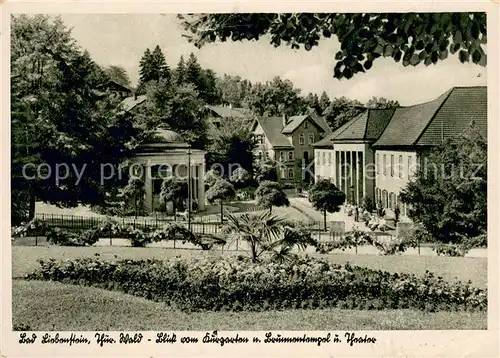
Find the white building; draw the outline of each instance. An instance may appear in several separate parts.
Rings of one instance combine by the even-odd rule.
[[[387,209],[387,214],[393,214],[393,210],[399,205],[403,217],[407,214],[407,208],[399,202],[399,194],[416,172],[432,148],[449,138],[461,134],[473,121],[475,126],[487,139],[487,87],[454,87],[436,99],[425,103],[388,110],[378,110],[370,109],[354,118],[314,145],[315,149],[315,170],[316,178],[330,178],[346,195],[348,201],[361,205],[363,197],[370,197]]]

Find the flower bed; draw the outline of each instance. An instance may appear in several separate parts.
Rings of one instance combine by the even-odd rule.
[[[49,227],[43,220],[35,219],[23,226],[12,229],[12,237],[26,236],[35,233],[42,236],[45,235],[48,242],[56,245],[67,246],[92,246],[101,238],[116,237],[129,239],[132,246],[137,247],[143,247],[150,243],[155,242],[173,240],[178,240],[184,243],[189,242],[200,247],[204,250],[209,250],[215,245],[223,245],[226,243],[224,239],[213,236],[202,238],[201,235],[196,235],[183,226],[175,223],[169,223],[160,228],[149,227],[137,228],[130,224],[124,224],[108,218],[88,229],[78,232],[73,232],[55,227],[56,228]]]
[[[181,309],[198,310],[269,310],[297,308],[320,308],[335,307],[355,309],[383,309],[408,308],[432,311],[439,310],[487,310],[487,292],[462,282],[448,283],[428,272],[422,277],[404,274],[395,274],[347,265],[339,265],[320,260],[305,258],[293,262],[279,264],[270,262],[254,263],[243,260],[214,258],[196,259],[177,259],[169,261],[149,260],[109,262],[91,258],[63,261],[40,261],[41,268],[25,278],[29,279],[50,280],[116,290],[158,301],[162,301]]]

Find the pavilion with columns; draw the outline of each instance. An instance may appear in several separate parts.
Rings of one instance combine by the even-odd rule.
[[[193,149],[187,144],[179,133],[168,129],[160,128],[156,130],[153,139],[142,144],[139,151],[132,160],[134,169],[139,169],[143,173],[145,198],[144,199],[144,208],[146,213],[151,213],[155,211],[159,208],[159,197],[162,183],[165,178],[172,177],[188,181],[192,205],[195,204],[191,209],[200,211],[205,210],[205,185],[204,181],[205,169],[205,152],[197,149]],[[167,212],[171,212],[173,206],[171,203],[167,205]]]

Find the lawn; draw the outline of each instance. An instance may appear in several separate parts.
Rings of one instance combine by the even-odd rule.
[[[339,254],[321,255],[313,254],[315,256],[326,258],[334,262],[342,264],[348,262],[355,265],[397,273],[413,273],[421,276],[428,270],[449,281],[457,279],[464,281],[472,280],[474,286],[481,288],[487,288],[487,259],[481,258],[448,257],[428,256],[402,256],[396,255],[390,256]],[[39,266],[36,259],[72,259],[80,257],[90,257],[97,254],[103,259],[113,260],[120,259],[142,259],[151,258],[166,259],[178,256],[185,256],[222,255],[220,250],[207,251],[183,249],[168,249],[155,247],[145,248],[121,247],[114,246],[92,247],[32,246],[12,246],[12,273],[14,278],[22,277],[26,274],[31,272]],[[234,255],[239,252],[224,252],[224,255]]]
[[[284,330],[412,330],[487,329],[487,313],[449,312],[430,313],[408,310],[367,311],[334,309],[316,310],[296,310],[261,312],[213,312],[187,313],[175,310],[164,304],[120,293],[95,288],[75,286],[49,282],[14,280],[12,289],[13,295],[13,326],[18,328],[43,331],[50,330],[65,331],[72,330],[85,331],[108,330],[112,331],[135,330]]]

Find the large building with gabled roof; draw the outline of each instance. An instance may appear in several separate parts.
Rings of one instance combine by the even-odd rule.
[[[330,178],[346,195],[349,201],[359,205],[365,197],[371,198],[386,208],[390,215],[397,206],[404,217],[407,213],[407,208],[399,202],[399,194],[414,174],[432,148],[442,143],[449,138],[462,133],[472,124],[487,139],[487,86],[476,87],[454,87],[432,101],[414,105],[387,110],[377,110],[369,109],[354,118],[314,145],[315,149],[315,168],[316,178]]]
[[[404,216],[407,212],[407,208],[399,202],[399,194],[418,169],[424,163],[424,159],[431,149],[450,138],[462,134],[471,124],[487,139],[487,87],[483,86],[475,87],[454,87],[434,100],[424,103],[397,109],[385,131],[373,145],[376,157],[376,200],[391,212],[398,206]]]
[[[331,178],[336,186],[344,192],[349,202],[361,204],[365,196],[374,199],[375,190],[374,159],[373,143],[377,141],[387,126],[394,112],[394,109],[368,109],[349,121],[321,140],[314,144],[315,152],[315,172],[316,178]]]
[[[288,117],[284,116],[280,117],[265,117],[257,116],[252,125],[252,129],[257,141],[257,146],[254,152],[255,157],[259,160],[270,159],[278,162],[280,180],[291,182],[300,182],[309,180],[308,171],[302,169],[310,164],[314,158],[314,149],[312,146],[316,141],[331,133],[331,131],[324,118],[316,115],[314,112],[308,114]]]

